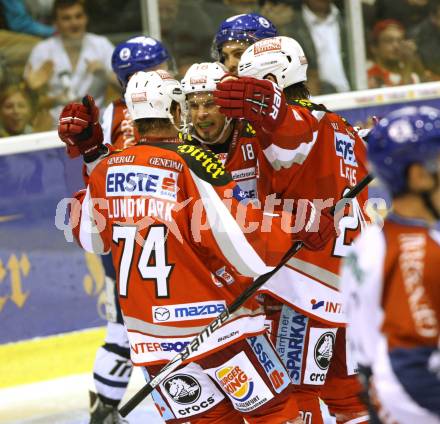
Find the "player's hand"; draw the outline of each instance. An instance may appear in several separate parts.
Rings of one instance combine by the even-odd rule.
[[[295,226],[299,225],[301,228],[298,232],[294,234],[294,240],[299,240],[303,242],[306,248],[310,250],[322,250],[330,240],[334,240],[337,235],[334,222],[334,217],[329,213],[329,209],[318,211],[311,202],[308,202],[302,205],[301,202],[297,212]]]
[[[220,112],[229,117],[234,118],[245,118],[253,124],[259,126],[266,132],[271,132],[275,130],[277,126],[284,118],[287,112],[287,105],[281,89],[275,84],[268,80],[261,80],[249,77],[239,77],[235,79],[223,81],[217,84],[217,89],[214,93],[215,102],[220,108]]]
[[[99,122],[99,110],[95,104],[93,97],[88,95],[83,98],[82,103],[70,103],[64,107],[60,115],[58,129],[59,138],[67,145],[67,152],[70,157],[75,157],[83,154],[85,160],[89,161],[98,155],[103,141],[103,135],[102,128]]]

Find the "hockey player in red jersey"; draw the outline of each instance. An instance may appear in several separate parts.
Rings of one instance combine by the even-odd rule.
[[[273,166],[271,192],[279,195],[281,208],[285,199],[314,199],[317,206],[330,206],[367,174],[365,145],[353,128],[338,115],[308,100],[309,94],[305,85],[307,64],[302,47],[294,40],[287,37],[274,37],[259,41],[247,49],[241,57],[238,71],[239,77],[230,77],[217,85],[216,102],[227,117],[248,119],[255,130],[266,158]],[[356,366],[345,350],[345,318],[343,313],[341,295],[339,291],[339,265],[354,237],[366,223],[362,208],[367,200],[367,191],[354,200],[339,223],[339,234],[323,251],[310,254],[304,251],[293,257],[283,269],[263,287],[268,318],[272,318],[272,335],[278,351],[284,360],[292,380],[299,390],[294,392],[306,423],[322,423],[319,401],[319,396],[325,399],[332,414],[336,416],[338,423],[365,423],[368,419],[366,409],[357,396],[360,389],[355,373]]]
[[[181,82],[183,91],[185,95],[188,112],[186,127],[186,138],[194,144],[200,144],[214,152],[231,174],[232,178],[237,182],[242,190],[243,196],[247,198],[258,199],[258,186],[263,185],[259,191],[266,192],[270,188],[263,186],[269,184],[264,177],[271,170],[271,166],[264,157],[254,131],[250,125],[244,121],[225,117],[214,102],[213,93],[216,89],[216,85],[226,74],[226,70],[219,62],[194,64],[189,68]]]
[[[424,106],[417,107],[409,106],[397,110],[382,118],[368,136],[368,154],[375,173],[393,196],[392,211],[386,218],[383,226],[371,225],[357,238],[349,255],[345,258],[342,273],[342,287],[349,323],[353,351],[367,382],[371,382],[369,391],[371,403],[377,407],[379,418],[371,422],[408,424],[413,423],[440,424],[440,287],[438,279],[438,269],[440,261],[440,110]]]
[[[245,288],[241,280],[222,282],[213,272],[223,266],[249,277],[254,277],[270,269],[264,262],[277,262],[293,236],[284,234],[279,226],[273,225],[270,234],[259,231],[244,233],[229,212],[245,211],[250,221],[262,222],[262,212],[240,203],[240,191],[222,165],[213,154],[195,146],[180,143],[175,125],[179,120],[180,107],[183,97],[179,84],[165,71],[147,73],[139,72],[131,78],[126,93],[127,104],[141,136],[139,144],[112,155],[96,136],[100,127],[87,107],[77,104],[68,106],[71,120],[65,119],[60,124],[70,128],[70,136],[64,141],[80,150],[91,173],[88,188],[77,195],[79,202],[72,207],[71,219],[75,236],[85,249],[97,253],[111,252],[117,271],[119,298],[130,340],[131,358],[135,365],[145,366],[150,375],[154,375],[163,364],[172,358],[215,316]],[[174,372],[164,381],[154,396],[166,422],[216,423],[221,422],[242,423],[244,416],[249,423],[282,423],[295,420],[298,415],[294,399],[288,397],[290,385],[285,368],[264,335],[264,317],[257,303],[252,300],[200,347],[196,359]],[[321,248],[333,232],[333,222],[324,214],[319,221],[319,232],[311,233],[304,229],[296,235],[310,248]],[[308,209],[306,221],[314,222],[316,218]],[[227,204],[221,202],[226,188]]]
[[[111,257],[111,255],[102,257],[106,278],[106,289],[107,299],[106,304],[107,332],[104,345],[98,349],[94,365],[93,375],[96,392],[90,392],[90,403],[91,417],[90,424],[116,424],[121,421],[117,411],[117,407],[122,399],[128,385],[132,370],[129,351],[129,344],[120,309],[118,302],[115,282],[116,276]],[[117,45],[112,56],[112,68],[121,85],[122,97],[109,104],[103,114],[102,124],[104,141],[118,149],[122,149],[136,144],[139,136],[127,109],[123,95],[130,76],[139,71],[145,71],[159,69],[168,69],[172,60],[166,48],[157,40],[151,37],[137,36]]]

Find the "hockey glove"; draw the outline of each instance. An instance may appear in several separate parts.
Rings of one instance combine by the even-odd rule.
[[[83,98],[82,103],[70,103],[64,107],[60,115],[58,129],[59,138],[67,145],[67,152],[70,157],[75,157],[81,154],[86,162],[90,162],[98,157],[101,150],[103,139],[103,135],[102,128],[99,122],[99,110],[96,105],[92,96],[88,95]]]
[[[215,102],[220,107],[220,111],[228,117],[235,118],[244,118],[258,127],[259,126],[266,132],[271,132],[275,130],[278,124],[282,122],[287,112],[287,107],[284,95],[279,87],[269,80],[261,80],[249,77],[239,77],[233,80],[228,80],[217,84],[217,89],[214,93]]]
[[[335,239],[337,235],[334,222],[334,217],[329,213],[329,209],[317,211],[313,203],[309,202],[304,203],[301,202],[296,215],[295,227],[301,228],[294,235],[293,239],[302,241],[307,249],[312,250],[322,250],[330,240]]]

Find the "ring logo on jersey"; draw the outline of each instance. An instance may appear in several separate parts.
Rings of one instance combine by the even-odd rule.
[[[193,320],[216,317],[227,308],[225,301],[219,301],[215,300],[210,302],[202,302],[187,304],[167,305],[167,308],[154,306],[152,308],[153,322],[173,322]],[[165,312],[168,311],[168,314]]]
[[[128,165],[124,166],[113,166],[107,169],[106,184],[106,195],[112,197],[128,195],[133,196],[150,196],[172,201],[177,200],[177,181],[178,175],[176,172],[162,169],[135,165]]]
[[[170,316],[170,311],[166,308],[161,307],[154,310],[154,318],[155,322],[161,322],[169,320]]]
[[[216,371],[216,377],[219,382],[225,391],[234,399],[238,401],[243,402],[247,400],[252,396],[254,388],[254,384],[249,378],[245,372],[238,366],[227,366],[220,369]]]
[[[315,345],[314,354],[315,361],[319,368],[323,370],[327,370],[330,364],[330,361],[333,355],[333,348],[335,341],[335,335],[331,332],[327,332],[322,334]]]
[[[348,135],[337,132],[335,132],[335,147],[336,155],[342,158],[344,163],[348,165],[356,167],[358,166],[355,155],[354,150],[355,140],[351,139]]]
[[[177,374],[167,380],[162,384],[167,392],[176,403],[183,404],[191,404],[195,402],[199,399],[201,392],[201,387],[195,378],[189,375],[183,374]]]

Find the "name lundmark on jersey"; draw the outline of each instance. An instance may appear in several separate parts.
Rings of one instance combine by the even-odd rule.
[[[121,199],[112,199],[109,203],[108,217],[111,219],[130,218],[141,218],[148,217],[157,218],[163,221],[173,222],[172,211],[175,205],[175,202],[169,202],[152,198],[148,199],[144,198],[133,199],[129,198],[125,198]]]

